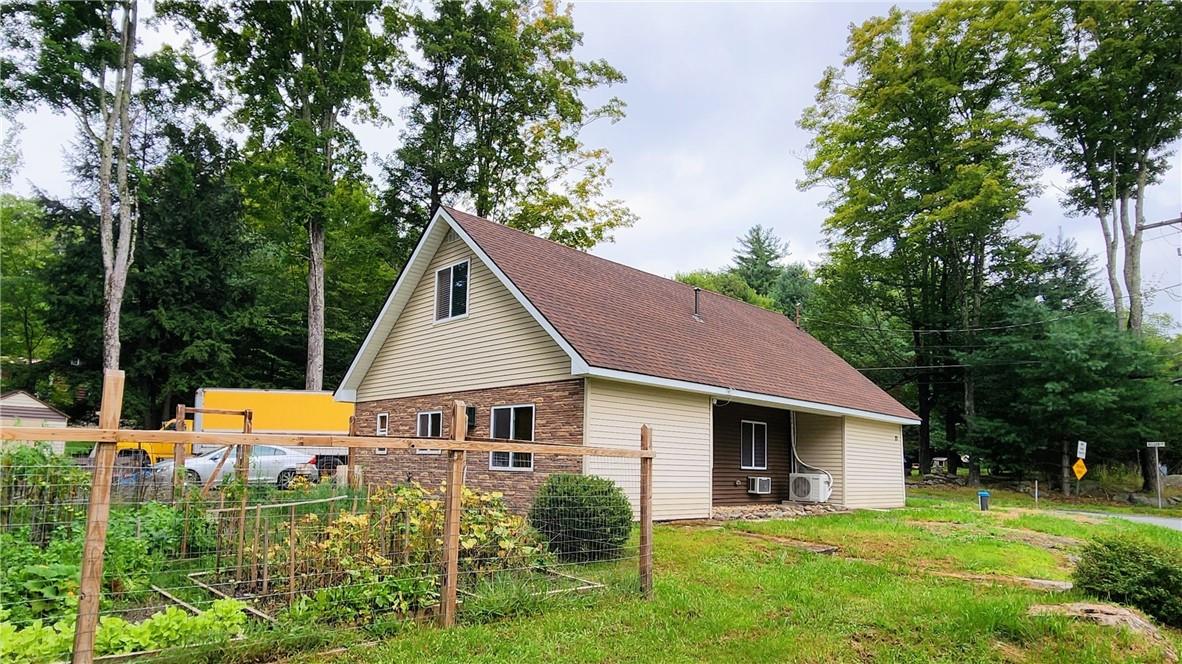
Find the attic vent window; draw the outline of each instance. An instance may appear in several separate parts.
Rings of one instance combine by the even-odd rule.
[[[435,306],[435,321],[443,321],[466,316],[468,307],[468,286],[469,262],[466,260],[436,271]]]

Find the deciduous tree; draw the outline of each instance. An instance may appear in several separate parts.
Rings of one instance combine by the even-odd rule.
[[[290,2],[250,2],[234,3],[170,2],[160,4],[164,14],[179,20],[216,49],[217,65],[235,96],[234,119],[249,131],[248,154],[259,166],[258,177],[270,185],[270,199],[259,204],[282,206],[282,212],[270,218],[283,218],[307,235],[307,338],[306,389],[319,390],[323,386],[325,329],[325,246],[330,210],[339,180],[360,180],[364,156],[344,120],[376,121],[381,118],[376,93],[391,81],[402,54],[398,42],[405,25],[397,6],[376,1],[324,2],[297,0]]]

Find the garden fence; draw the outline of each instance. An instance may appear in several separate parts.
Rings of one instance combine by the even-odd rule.
[[[119,430],[123,372],[106,373],[98,429],[6,427],[0,431],[2,441],[93,441],[96,445],[86,465],[33,447],[7,445],[0,456],[0,615],[0,660],[87,662],[158,649],[260,639],[280,640],[296,627],[325,624],[366,628],[407,620],[435,620],[445,627],[455,624],[458,612],[474,620],[501,617],[522,604],[543,608],[553,598],[599,589],[649,595],[652,587],[652,454],[649,427],[639,427],[634,448],[615,448],[465,438],[466,409],[461,401],[453,403],[453,439]],[[252,482],[253,446],[350,447],[352,464],[359,449],[437,450],[446,461],[448,479],[439,486],[377,485],[350,467],[347,482],[293,480],[283,489]],[[466,478],[468,456],[513,453],[567,459],[563,466],[583,472],[552,475],[534,485],[529,501],[512,500],[486,485],[487,476]],[[234,465],[218,484],[185,480],[186,447],[193,444],[230,446],[220,456]],[[173,444],[179,464],[150,466],[135,455],[117,454],[116,442]]]

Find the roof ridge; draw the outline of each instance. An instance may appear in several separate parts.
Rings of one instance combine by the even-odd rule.
[[[618,266],[634,272],[666,281],[681,287],[693,289],[698,287],[684,282],[640,269],[622,262],[594,255],[588,251],[583,251],[511,226],[483,217],[469,213],[447,205],[440,206],[450,214],[459,214],[482,222],[486,222],[533,239],[544,241],[562,249]],[[715,291],[703,287],[702,290],[730,301],[763,313],[772,315],[782,319],[789,324],[789,328],[804,332],[803,328],[799,326],[785,313],[767,309],[746,301]],[[813,337],[805,332],[806,336]]]

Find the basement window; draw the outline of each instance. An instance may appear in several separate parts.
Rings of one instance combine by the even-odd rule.
[[[465,260],[436,271],[435,298],[435,321],[445,321],[466,316],[468,309],[468,289],[469,261]]]
[[[741,470],[767,470],[767,424],[762,422],[743,420],[741,424],[740,434],[741,464]]]
[[[491,427],[491,437],[495,439],[534,441],[534,405],[515,405],[513,406],[501,406],[492,408]],[[490,469],[497,470],[529,471],[533,469],[533,453],[499,451],[490,453]]]

